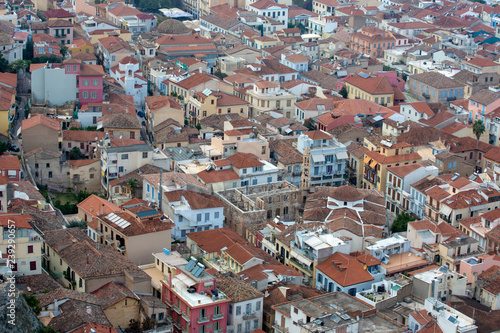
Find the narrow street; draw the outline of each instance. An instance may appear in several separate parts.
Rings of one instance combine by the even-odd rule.
[[[17,105],[16,116],[11,127],[10,132],[11,140],[14,145],[20,148],[18,141],[17,133],[20,127],[22,122],[25,118],[26,112],[26,106],[28,102],[28,98],[30,97],[31,79],[31,74],[21,70],[18,74],[18,80],[17,95],[20,99]]]

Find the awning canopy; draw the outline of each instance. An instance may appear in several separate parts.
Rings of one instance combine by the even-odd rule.
[[[369,167],[370,165],[370,168],[375,168],[378,163],[374,160],[370,163]]]
[[[443,205],[440,211],[440,213],[446,216],[449,216],[451,214],[452,210],[450,207]]]
[[[347,152],[343,151],[341,152],[336,153],[336,158],[339,159],[348,159],[348,155]]]
[[[364,164],[368,164],[371,158],[368,156],[364,159]]]
[[[324,162],[325,159],[323,154],[314,154],[310,156],[312,157],[312,161],[316,163],[320,162]]]

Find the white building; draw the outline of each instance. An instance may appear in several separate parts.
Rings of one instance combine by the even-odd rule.
[[[432,297],[443,301],[448,300],[451,295],[462,296],[466,296],[466,292],[467,280],[464,276],[449,270],[446,267],[442,266],[435,269],[418,273],[413,276],[413,294],[421,299],[425,299]]]
[[[161,210],[176,224],[172,231],[172,239],[186,241],[186,234],[191,232],[222,228],[224,219],[224,203],[216,197],[212,195],[209,189],[200,183],[198,184],[197,180],[191,175],[175,172],[164,172],[161,177],[161,191],[160,188],[160,174],[143,175],[143,191],[142,198],[155,205],[161,205]]]
[[[124,89],[126,95],[132,95],[134,99],[134,104],[140,108],[144,103],[145,98],[147,95],[147,80],[142,75],[142,71],[140,68],[140,63],[134,58],[129,56],[124,58],[115,66],[110,69],[110,74]]]
[[[262,327],[263,313],[263,301],[264,295],[251,285],[231,274],[216,274],[217,282],[217,287],[230,298],[229,309],[227,313],[227,333],[248,332],[252,332]]]
[[[247,9],[250,11],[253,11],[262,16],[266,16],[280,22],[284,25],[287,25],[288,21],[288,6],[286,5],[277,3],[271,0],[260,0],[260,1],[247,5]]]
[[[297,150],[304,155],[309,156],[305,161],[303,168],[308,170],[304,173],[308,176],[300,181],[305,182],[304,187],[309,188],[309,186],[340,186],[344,182],[345,166],[348,158],[346,146],[334,139],[328,132],[318,131],[309,131],[300,135],[297,141]]]
[[[427,298],[424,305],[426,310],[430,313],[432,317],[436,318],[437,323],[443,332],[458,333],[473,333],[477,332],[477,327],[475,324],[475,320],[467,316],[453,308],[434,298]]]
[[[325,33],[330,34],[334,32],[334,31],[338,26],[338,24],[334,16],[320,16],[318,17],[313,17],[309,18],[309,20],[308,29],[311,34],[317,34],[322,35]]]
[[[411,248],[411,244],[410,240],[401,236],[397,234],[389,238],[384,239],[377,241],[372,245],[366,247],[365,251],[373,256],[378,259],[384,261],[384,258],[388,259],[390,255],[409,252]]]
[[[291,68],[299,72],[309,71],[308,70],[308,58],[302,54],[299,54],[294,53],[290,54],[282,54],[281,57],[281,63],[286,66]]]

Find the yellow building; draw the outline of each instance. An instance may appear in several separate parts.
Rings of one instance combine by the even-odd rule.
[[[2,214],[0,217],[0,224],[3,228],[3,236],[0,240],[0,248],[3,254],[0,258],[0,262],[4,261],[5,265],[9,264],[12,270],[15,275],[30,275],[41,274],[41,236],[33,229],[31,225],[34,221],[32,217],[28,214]],[[15,247],[12,251],[9,246],[12,244],[9,240],[15,241]],[[14,255],[14,260],[3,257],[3,255],[10,255]]]
[[[273,47],[278,45],[278,40],[273,38],[262,36],[258,36],[260,37],[254,37],[247,40],[247,45],[257,49],[257,50],[261,50],[269,47]]]
[[[384,106],[393,106],[394,100],[394,90],[390,83],[388,78],[384,76],[372,77],[366,77],[358,75],[354,75],[345,81],[349,99],[363,99],[371,101]]]
[[[126,42],[130,42],[132,39],[132,34],[130,31],[123,29],[115,28],[117,29],[108,29],[96,30],[92,31],[89,33],[90,43],[92,44],[96,44],[99,40],[99,39],[108,37],[113,35],[119,37]]]
[[[296,100],[297,102],[297,96],[280,88],[279,82],[262,80],[254,83],[253,89],[247,90],[246,97],[247,101],[249,102],[252,109],[252,116],[257,116],[270,110],[281,110],[283,115],[287,118],[291,119],[293,116],[295,105]]]
[[[412,152],[412,146],[406,143],[393,143],[387,140],[383,140],[379,141],[376,139],[366,137],[364,140],[364,146],[370,150],[365,152],[363,161],[365,168],[363,178],[363,188],[376,189],[385,193],[387,173],[387,168],[393,166],[405,165],[413,163],[419,163],[423,158],[417,153]]]
[[[93,54],[94,50],[94,48],[90,41],[86,39],[74,39],[72,44],[67,45],[68,49],[68,52],[73,55],[75,54],[84,53],[88,53]]]
[[[215,76],[205,73],[196,73],[188,77],[183,80],[176,82],[172,80],[168,80],[168,88],[167,90],[168,94],[176,98],[180,101],[189,101],[194,94],[192,93],[207,91],[208,88],[211,92],[218,91],[229,93],[229,94],[233,92],[233,86],[223,82]]]
[[[200,120],[214,114],[225,114],[236,113],[245,118],[248,118],[248,102],[236,96],[223,92],[211,92],[205,91],[205,93],[199,92],[189,98],[187,108],[189,115],[190,122],[194,124],[199,124]],[[205,95],[206,92],[209,95]]]
[[[0,73],[0,133],[4,135],[9,136],[10,119],[14,119],[16,113],[16,96],[17,78],[17,74],[5,73]]]

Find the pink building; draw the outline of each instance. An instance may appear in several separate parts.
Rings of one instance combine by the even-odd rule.
[[[103,99],[103,80],[105,75],[102,66],[83,63],[77,59],[67,59],[62,64],[58,63],[50,64],[33,64],[29,67],[32,74],[32,81],[31,83],[33,100],[37,103],[42,103],[49,102],[49,106],[58,105],[62,105],[68,101],[78,99],[80,107],[90,103],[102,103]]]
[[[391,86],[399,88],[401,91],[405,91],[405,81],[398,77],[397,72],[393,71],[386,71],[384,72],[379,72],[378,71],[377,76],[385,76],[388,78],[391,85]]]
[[[477,276],[485,271],[489,268],[496,265],[500,267],[500,256],[496,255],[484,255],[476,257],[468,258],[461,261],[460,266],[459,273],[463,275],[467,278],[468,283],[475,283]]]
[[[470,99],[468,108],[469,112],[469,121],[473,122],[476,120],[481,120],[485,123],[485,116],[500,106],[500,94],[497,93],[488,89],[482,89],[471,96]]]
[[[174,328],[174,333],[194,332],[198,333],[205,332],[221,333],[227,331],[227,318],[229,298],[217,289],[216,280],[213,276],[206,272],[203,265],[192,259],[189,263],[176,266],[175,270],[170,270],[167,279],[162,281],[163,290],[162,295],[162,301],[166,304],[171,315]]]

